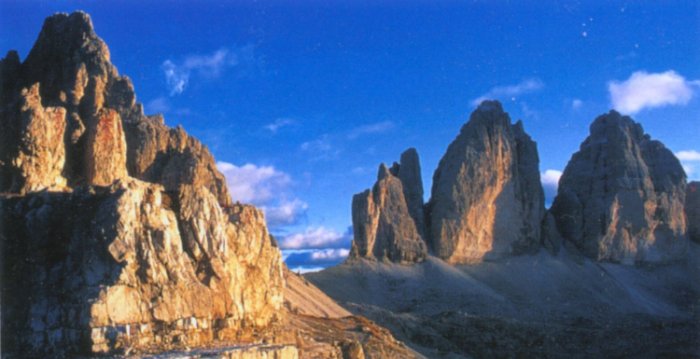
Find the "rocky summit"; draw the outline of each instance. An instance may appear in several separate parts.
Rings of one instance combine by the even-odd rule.
[[[400,164],[396,163],[389,169],[382,163],[379,168],[378,179],[372,189],[355,195],[352,202],[352,213],[354,237],[350,258],[369,258],[406,263],[420,262],[427,256],[427,248],[423,238],[424,229],[423,214],[423,192],[418,155],[415,149],[409,149],[402,154]]]
[[[627,116],[612,111],[597,118],[590,127],[590,134],[581,145],[579,151],[573,155],[560,180],[558,192],[551,210],[556,222],[556,226],[564,239],[572,243],[587,256],[599,260],[628,263],[641,262],[665,262],[683,258],[688,246],[684,208],[686,192],[686,176],[677,158],[661,143],[650,138],[640,125]]]
[[[428,207],[431,245],[435,255],[451,263],[468,263],[536,250],[540,243],[540,223],[544,214],[544,196],[539,177],[539,161],[536,145],[524,131],[522,121],[512,125],[510,118],[498,101],[484,101],[472,114],[469,121],[463,126],[458,136],[449,146],[434,174],[431,198]]]
[[[268,232],[262,211],[250,206],[232,202],[223,178],[207,148],[180,128],[165,127],[162,116],[145,116],[129,79],[117,73],[104,42],[96,35],[87,13],[51,15],[45,22],[38,39],[24,62],[12,50],[0,63],[0,233],[3,357],[71,357],[76,355],[119,354],[181,350],[177,355],[259,358],[338,358],[347,350],[374,357],[404,358],[416,356],[385,330],[360,317],[332,318],[317,310],[301,315],[285,305],[284,265],[277,244]],[[301,308],[317,308],[317,296],[304,295],[307,286],[296,286],[294,292]],[[187,349],[205,347],[205,351],[187,355]],[[327,298],[322,307],[334,309],[337,305]]]

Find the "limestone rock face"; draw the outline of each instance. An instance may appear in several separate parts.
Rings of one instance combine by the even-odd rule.
[[[679,162],[672,153],[659,142],[646,135],[641,126],[630,118],[613,111],[597,118],[590,127],[590,134],[570,160],[560,180],[558,194],[551,209],[556,221],[557,227],[564,239],[571,242],[586,255],[594,259],[627,263],[638,262],[662,262],[680,258],[687,249],[686,225],[683,211],[686,192],[686,176]]]
[[[360,257],[409,263],[422,261],[427,254],[427,247],[421,235],[423,222],[415,219],[422,219],[422,185],[417,154],[412,148],[403,154],[401,164],[395,164],[390,171],[383,163],[380,167],[377,181],[371,190],[367,190],[354,196],[352,204],[352,212],[354,237],[350,257],[355,258]]]
[[[544,196],[539,177],[539,160],[535,142],[524,132],[521,121],[513,125],[498,101],[484,101],[472,114],[468,123],[463,126],[458,136],[449,146],[434,175],[431,200],[429,204],[430,233],[432,248],[437,256],[451,263],[467,263],[535,250],[540,244],[540,224],[544,215]]]
[[[207,346],[216,341],[257,342],[268,328],[284,320],[283,295],[284,282],[281,255],[265,225],[262,212],[250,206],[231,203],[223,176],[216,169],[214,160],[207,148],[180,128],[169,129],[160,116],[145,117],[128,78],[119,76],[110,61],[107,46],[94,32],[88,15],[78,12],[70,15],[58,14],[47,19],[33,49],[22,64],[12,51],[0,63],[0,218],[3,356],[58,357],[82,354],[152,351]]]
[[[165,192],[163,186],[125,178],[106,188],[84,187],[70,193],[39,193],[16,197],[3,197],[0,201],[1,233],[4,238],[3,279],[3,328],[14,335],[3,335],[3,348],[19,348],[28,353],[59,353],[63,351],[112,352],[127,348],[141,349],[207,345],[215,340],[241,340],[279,320],[281,315],[283,282],[281,257],[266,229],[261,212],[249,206],[239,205],[221,209],[214,195],[204,188],[182,187],[179,193]]]
[[[688,232],[688,238],[700,244],[700,182],[694,181],[687,184],[687,188],[685,208]]]
[[[421,170],[418,153],[413,147],[401,153],[400,164],[394,163],[391,169],[392,174],[398,177],[401,181],[405,198],[409,213],[415,222],[416,228],[421,236],[425,239],[425,227],[423,191],[423,185],[421,175]]]
[[[95,33],[89,16],[81,11],[70,14],[57,14],[47,19],[35,44],[24,62],[20,63],[16,52],[9,52],[6,58],[0,61],[0,86],[2,90],[0,109],[0,192],[17,192],[61,187],[63,181],[52,174],[58,171],[70,186],[84,184],[107,185],[127,175],[149,182],[163,184],[168,191],[176,191],[183,184],[207,187],[221,204],[230,205],[231,201],[223,176],[217,171],[213,158],[206,147],[180,129],[171,129],[164,125],[162,116],[144,116],[141,104],[137,103],[133,86],[129,78],[119,75],[116,67],[111,64],[109,50],[104,42]],[[63,123],[55,122],[50,132],[31,124],[30,119],[50,116],[54,119],[58,118],[64,115]],[[55,147],[54,158],[32,154],[33,150],[40,151]],[[24,158],[42,157],[42,163],[38,164],[30,160],[25,164]],[[23,138],[32,138],[33,144],[27,144]],[[38,121],[45,127],[48,121]]]
[[[126,165],[126,143],[122,126],[122,122],[118,112],[112,109],[103,108],[96,117],[96,121],[88,127],[86,133],[84,157],[85,172],[86,182],[91,184],[100,185],[108,185],[116,180],[127,176]]]
[[[17,145],[12,151],[14,156],[4,156],[7,160],[5,164],[8,170],[7,186],[15,192],[26,192],[47,189],[60,189],[66,186],[66,180],[63,174],[65,159],[64,132],[66,125],[66,110],[61,107],[43,107],[39,94],[39,83],[21,92],[19,104],[19,117],[14,119],[17,131],[9,131],[1,135],[5,141],[12,142],[19,138]],[[16,133],[20,136],[11,139],[8,137]]]

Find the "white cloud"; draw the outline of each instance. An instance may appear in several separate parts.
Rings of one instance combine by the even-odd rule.
[[[552,186],[557,187],[561,176],[563,175],[562,171],[551,169],[549,169],[545,171],[545,172],[541,174],[541,181],[543,185],[548,186]]]
[[[281,128],[295,124],[295,121],[289,118],[278,118],[273,122],[264,126],[265,129],[273,133],[274,134],[275,133]]]
[[[326,249],[315,251],[311,253],[311,260],[323,261],[338,260],[345,258],[349,255],[349,250],[344,248],[339,248],[335,249]]]
[[[688,178],[689,179],[695,179],[695,166],[691,164],[689,164],[683,163],[682,166],[686,175]]]
[[[226,178],[229,191],[233,200],[247,203],[260,204],[270,200],[282,190],[286,190],[291,183],[291,177],[283,172],[277,170],[272,166],[258,166],[249,163],[239,167],[233,164],[225,162],[217,162],[217,168],[223,173]]]
[[[538,79],[528,79],[515,85],[499,86],[494,87],[484,94],[472,100],[471,103],[474,106],[478,106],[482,101],[492,99],[499,99],[506,98],[513,99],[517,96],[538,91],[544,87],[544,83]]]
[[[308,208],[308,204],[301,200],[295,198],[289,201],[283,200],[272,206],[262,206],[261,208],[264,212],[268,225],[273,227],[287,225],[291,225],[297,223],[301,217],[305,215]]]
[[[185,59],[177,63],[169,59],[163,62],[162,67],[171,96],[181,94],[186,88],[192,75],[195,74],[208,78],[214,78],[219,77],[226,68],[236,66],[240,64],[242,59],[252,60],[252,47],[248,46],[231,52],[228,48],[222,48],[210,54],[206,55],[195,54],[186,56]]]
[[[350,131],[347,137],[350,139],[354,139],[366,134],[374,134],[387,132],[395,127],[395,124],[391,121],[376,122],[378,123],[369,124],[361,126],[355,128]]]
[[[630,114],[636,113],[643,109],[672,105],[684,105],[688,103],[693,95],[693,85],[697,85],[697,81],[688,81],[683,77],[674,71],[670,70],[662,73],[648,73],[644,71],[635,72],[626,80],[622,82],[612,81],[608,83],[608,88],[613,108],[623,113]]]
[[[696,168],[700,161],[700,152],[695,150],[684,150],[675,153],[676,157],[680,160],[684,170],[686,174],[689,179],[694,180],[700,179],[697,175],[700,175],[696,170]]]
[[[289,269],[291,270],[291,271],[298,274],[302,274],[316,272],[320,271],[325,269],[325,267],[321,267],[315,266],[311,267],[303,266],[297,266]]]
[[[559,181],[562,175],[562,171],[551,169],[547,169],[545,172],[541,173],[541,181],[545,196],[545,203],[551,204],[553,201],[557,193]]]
[[[700,161],[700,152],[699,152],[695,150],[683,150],[685,151],[680,151],[675,153],[676,157],[681,161]]]
[[[289,175],[270,166],[257,166],[251,163],[240,166],[225,162],[217,162],[217,167],[226,178],[228,188],[233,200],[251,204],[261,207],[265,215],[269,227],[276,227],[295,224],[304,217],[308,208],[307,203],[293,196],[290,192],[290,188],[293,182]]]
[[[309,227],[304,230],[304,232],[291,234],[284,237],[280,240],[280,247],[284,249],[319,248],[331,248],[345,246],[350,242],[351,232],[342,233],[321,226],[319,227]]]

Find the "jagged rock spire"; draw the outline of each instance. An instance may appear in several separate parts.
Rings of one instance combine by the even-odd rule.
[[[498,101],[484,101],[472,114],[469,121],[463,126],[458,136],[449,146],[434,174],[429,211],[430,241],[435,255],[452,263],[462,263],[477,262],[487,258],[536,250],[540,244],[540,223],[544,214],[544,197],[539,176],[539,160],[535,142],[525,133],[521,121],[514,125]]]
[[[422,218],[423,214],[422,207],[422,181],[420,177],[420,167],[417,151],[413,147],[402,154],[400,164],[394,163],[390,170],[384,163],[379,166],[377,181],[372,189],[357,194],[353,197],[352,210],[354,237],[351,253],[351,259],[359,257],[405,263],[421,262],[427,254],[427,248],[422,236],[424,230]]]

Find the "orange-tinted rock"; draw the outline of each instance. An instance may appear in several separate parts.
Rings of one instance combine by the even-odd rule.
[[[456,139],[450,144],[433,177],[433,184],[429,206],[430,236],[433,251],[439,257],[451,263],[466,263],[536,250],[540,244],[540,223],[544,215],[544,197],[539,176],[539,160],[535,142],[524,132],[521,121],[512,125],[508,116],[497,101],[484,101],[472,114],[468,123],[464,125]]]
[[[5,165],[11,168],[8,172],[13,174],[10,190],[22,193],[47,189],[63,189],[66,185],[66,180],[63,174],[65,163],[65,155],[64,134],[66,123],[66,109],[61,107],[43,107],[40,95],[40,84],[36,83],[28,89],[22,90],[20,97],[19,116],[12,118],[7,118],[3,121],[18,121],[19,137],[18,147],[13,150],[14,158]],[[12,133],[9,131],[2,135],[3,139],[11,143],[15,141]]]
[[[90,125],[86,130],[87,134],[85,141],[84,163],[85,167],[85,178],[87,183],[97,185],[108,185],[116,180],[127,176],[126,165],[126,143],[122,126],[122,122],[118,113],[112,109],[102,109],[96,116],[95,123]]]

